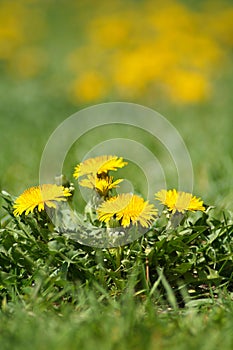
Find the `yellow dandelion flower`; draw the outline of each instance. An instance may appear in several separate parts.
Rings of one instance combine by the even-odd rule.
[[[75,79],[71,87],[71,97],[75,100],[83,101],[87,102],[97,100],[101,98],[102,96],[107,94],[108,89],[107,82],[103,74],[100,74],[99,72],[91,70],[90,72],[86,72],[79,75],[79,77]]]
[[[155,198],[168,207],[168,209],[174,212],[177,211],[183,213],[187,210],[192,211],[198,211],[196,210],[204,211],[205,209],[203,205],[203,201],[201,199],[194,196],[190,193],[184,192],[178,192],[174,189],[172,190],[162,190],[158,192],[155,194]]]
[[[119,186],[117,185],[123,181],[123,179],[119,179],[115,181],[113,181],[113,177],[111,175],[110,177],[108,176],[104,178],[98,178],[97,176],[89,175],[88,176],[88,177],[84,179],[82,179],[79,183],[81,186],[97,190],[98,193],[102,196],[106,197],[108,193],[108,191]]]
[[[17,216],[21,215],[25,210],[25,215],[27,215],[31,212],[38,206],[38,211],[44,210],[46,206],[52,208],[56,208],[56,201],[66,201],[66,197],[71,196],[69,189],[62,186],[58,186],[54,184],[45,184],[40,186],[32,187],[24,191],[15,201],[13,208],[14,208],[13,215]]]
[[[107,174],[107,172],[112,170],[116,172],[117,168],[121,168],[128,164],[124,161],[122,157],[118,158],[117,156],[105,155],[93,158],[88,159],[81,163],[76,166],[75,169],[73,176],[77,179],[82,176],[85,175],[90,175],[88,174],[96,175]]]
[[[142,198],[136,195],[128,194],[120,194],[120,195],[113,197],[107,201],[101,204],[98,209],[98,216],[100,221],[108,223],[113,217],[119,221],[123,227],[128,227],[132,223],[136,225],[139,223],[142,227],[149,227],[151,221],[153,220],[157,213],[157,209]]]

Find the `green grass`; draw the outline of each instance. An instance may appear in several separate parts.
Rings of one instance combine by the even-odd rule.
[[[104,350],[113,349],[136,349],[146,349],[151,350],[164,348],[173,350],[194,349],[213,350],[221,347],[227,350],[232,349],[233,340],[232,329],[233,324],[232,309],[232,302],[230,298],[223,295],[221,299],[217,301],[213,300],[197,308],[189,307],[179,311],[170,311],[158,309],[152,300],[137,302],[130,292],[117,301],[109,297],[105,298],[103,294],[99,297],[95,296],[90,290],[86,295],[79,295],[79,301],[78,305],[64,306],[60,312],[42,311],[40,309],[28,310],[21,305],[9,305],[0,313],[0,333],[1,349],[6,350],[11,349],[28,350],[33,348],[37,350],[44,349],[84,349],[91,350],[99,347]]]

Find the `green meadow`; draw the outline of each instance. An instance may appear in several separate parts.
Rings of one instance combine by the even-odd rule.
[[[79,3],[75,1],[46,2],[23,0],[16,2],[2,0],[0,4],[0,18],[2,25],[0,32],[0,143],[1,147],[0,168],[0,217],[0,350],[17,349],[104,349],[195,349],[212,350],[222,348],[231,350],[233,345],[232,287],[233,231],[232,219],[233,185],[232,91],[233,83],[232,53],[233,41],[233,1],[196,2],[187,1],[165,1],[164,5],[147,1],[117,1],[110,4],[104,0],[97,6],[90,0]],[[57,127],[74,113],[97,104],[117,101],[139,104],[157,111],[173,125],[184,141],[191,158],[194,174],[193,194],[204,201],[205,211],[188,212],[178,226],[169,226],[169,213],[162,213],[143,236],[125,245],[108,249],[84,245],[68,236],[50,228],[44,215],[37,212],[17,217],[13,215],[14,200],[26,189],[39,184],[40,161],[49,138]],[[177,188],[178,182],[176,169],[169,151],[147,132],[131,126],[109,124],[89,131],[74,143],[68,152],[64,163],[63,172],[75,186],[74,205],[83,211],[86,204],[77,187],[78,182],[73,178],[74,167],[83,160],[90,150],[104,141],[119,138],[136,141],[156,156],[165,174],[168,189]],[[135,164],[129,164],[128,169],[119,169],[119,174],[133,183],[136,193],[146,197],[145,175]]]

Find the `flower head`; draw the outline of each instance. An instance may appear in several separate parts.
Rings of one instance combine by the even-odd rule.
[[[118,158],[117,156],[106,155],[102,156],[101,156],[93,158],[88,159],[81,163],[76,166],[75,169],[73,176],[77,179],[82,176],[87,175],[92,175],[101,177],[102,173],[103,174],[107,175],[108,171],[112,170],[116,172],[117,168],[121,168],[128,164],[124,161],[122,157]]]
[[[32,187],[24,191],[15,201],[13,207],[14,209],[13,214],[16,216],[20,216],[24,211],[26,216],[31,212],[38,206],[38,211],[44,210],[46,206],[52,208],[56,208],[56,202],[61,201],[66,201],[66,197],[72,196],[68,189],[62,186],[58,186],[54,184],[45,184],[40,186]]]
[[[108,191],[119,186],[117,185],[123,181],[123,179],[119,179],[115,181],[113,181],[113,177],[111,176],[107,176],[104,178],[98,178],[97,176],[89,175],[88,176],[88,177],[84,179],[82,179],[79,183],[81,186],[86,187],[91,189],[95,189],[101,196],[106,197],[108,193]]]
[[[153,220],[157,213],[157,211],[152,204],[150,204],[142,198],[136,195],[128,194],[120,194],[120,195],[113,197],[107,201],[103,202],[98,209],[98,216],[100,221],[108,223],[111,218],[115,217],[120,222],[123,227],[129,226],[131,222],[136,225],[139,224],[144,227],[148,227],[152,219]]]
[[[194,196],[190,193],[183,192],[179,192],[174,189],[172,190],[162,190],[158,192],[155,194],[155,198],[168,207],[168,209],[174,212],[178,211],[179,212],[183,213],[187,210],[192,211],[201,210],[199,211],[204,211],[205,209],[203,205],[203,201],[201,199]]]

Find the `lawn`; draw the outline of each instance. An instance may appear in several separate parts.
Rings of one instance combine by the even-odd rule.
[[[111,4],[105,1],[94,7],[92,1],[43,2],[24,0],[15,3],[3,0],[1,4],[0,59],[1,80],[0,85],[0,138],[1,146],[0,169],[1,208],[0,247],[0,349],[87,349],[192,349],[233,349],[232,289],[233,179],[232,102],[233,72],[232,67],[233,5],[231,1],[200,2],[184,1],[165,1],[163,5],[146,1],[117,1]],[[180,135],[191,158],[194,177],[192,194],[204,201],[205,210],[192,212],[188,210],[178,226],[174,224],[172,211],[165,208],[144,234],[124,245],[109,248],[82,244],[75,238],[59,231],[42,212],[36,211],[28,215],[13,216],[14,199],[28,188],[39,185],[40,162],[47,143],[54,131],[72,115],[95,104],[117,102],[139,104],[161,114]],[[110,174],[127,180],[122,192],[131,190],[147,199],[147,181],[160,176],[145,166],[155,157],[165,176],[167,189],[179,188],[179,180],[184,174],[178,174],[168,136],[165,145],[147,129],[156,130],[156,125],[149,125],[145,111],[141,128],[133,126],[134,120],[131,114],[131,125],[111,123],[89,130],[76,139],[67,152],[62,171],[75,187],[73,204],[82,214],[86,204],[77,180],[73,176],[75,166],[86,158],[115,152],[116,156],[125,158],[129,165]],[[96,220],[96,212],[90,212],[91,224],[106,225]],[[65,129],[58,146],[70,138]],[[86,121],[80,118],[80,125],[76,125],[78,135]],[[95,110],[89,114],[96,120]]]

